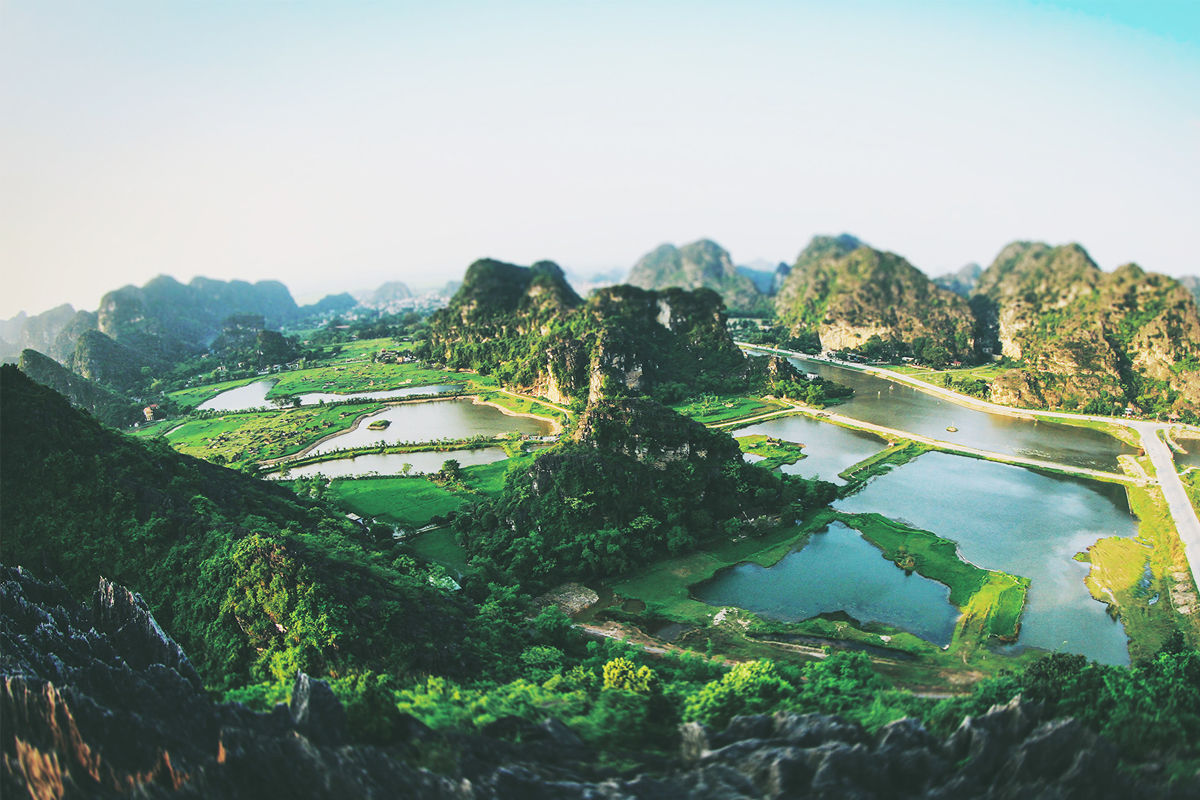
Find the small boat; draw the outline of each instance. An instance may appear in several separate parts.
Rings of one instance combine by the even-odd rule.
[[[951,432],[958,432],[958,428],[952,425],[946,427],[946,431]]]

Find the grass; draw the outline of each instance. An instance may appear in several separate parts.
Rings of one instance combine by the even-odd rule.
[[[1180,477],[1186,492],[1194,508],[1200,515],[1200,469],[1192,469],[1191,471],[1181,474]]]
[[[445,516],[475,499],[469,492],[451,491],[421,476],[405,477],[397,476],[367,479],[334,479],[329,486],[330,497],[338,504],[360,515],[409,528],[424,527],[435,516]]]
[[[364,478],[337,478],[329,486],[330,496],[343,507],[362,516],[406,527],[418,528],[429,524],[434,517],[443,517],[484,496],[493,496],[500,491],[509,470],[527,465],[535,456],[531,454],[524,454],[502,461],[462,468],[462,485],[453,487],[436,484],[424,476],[395,476]]]
[[[236,412],[213,417],[187,419],[166,435],[167,441],[178,451],[215,462],[236,465],[276,458],[297,453],[326,436],[350,428],[358,418],[384,408],[378,403],[326,407],[314,406],[275,412]]]
[[[985,570],[961,559],[955,543],[930,532],[909,527],[876,514],[840,514],[840,519],[846,524],[859,530],[866,539],[881,549],[886,557],[901,567],[950,587],[949,601],[964,612],[951,647],[971,647],[991,636],[1014,641],[1019,631],[1019,621],[1030,579],[994,570]]]
[[[796,463],[806,456],[801,445],[760,434],[736,437],[736,440],[744,453],[760,456],[764,459],[755,463],[761,467],[772,470],[784,465]]]
[[[1178,630],[1195,646],[1200,646],[1200,621],[1195,614],[1180,614],[1175,609],[1177,604],[1196,605],[1196,595],[1188,563],[1168,508],[1159,491],[1154,488],[1129,486],[1127,490],[1131,509],[1139,520],[1137,538],[1108,537],[1088,548],[1086,558],[1092,567],[1085,583],[1094,598],[1109,605],[1110,612],[1120,618],[1130,639],[1130,656],[1134,661],[1153,655],[1172,633]]]
[[[676,411],[706,425],[717,424],[787,409],[789,406],[755,397],[738,395],[727,395],[721,396],[707,395],[701,398],[688,403],[683,403],[670,406]]]
[[[191,409],[225,391],[262,380],[272,380],[276,382],[267,394],[268,399],[291,396],[313,392],[348,393],[368,391],[381,391],[415,386],[464,381],[463,377],[456,374],[411,363],[405,364],[377,363],[364,356],[364,360],[339,361],[301,369],[187,388],[170,393],[169,397],[184,409]]]
[[[405,540],[415,553],[423,559],[441,564],[451,571],[461,576],[469,567],[469,556],[463,547],[458,544],[452,531],[442,528],[424,533]]]
[[[843,496],[858,490],[870,479],[886,473],[895,467],[905,464],[934,448],[929,445],[906,440],[900,440],[892,443],[886,448],[851,466],[839,473],[839,477],[848,483],[841,492]]]

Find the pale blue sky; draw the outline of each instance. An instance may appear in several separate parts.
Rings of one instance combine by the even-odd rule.
[[[660,242],[712,237],[739,261],[792,259],[814,233],[850,232],[937,275],[973,260],[986,264],[1013,239],[1081,242],[1106,269],[1131,260],[1167,274],[1200,273],[1200,2],[1056,2],[424,3],[0,0],[0,318],[65,302],[93,309],[102,291],[157,275],[284,279],[299,296],[371,286],[391,278],[430,286],[458,276],[473,259],[487,255],[524,264],[544,257],[581,271],[628,266]]]

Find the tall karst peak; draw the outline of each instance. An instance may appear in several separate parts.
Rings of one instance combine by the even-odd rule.
[[[688,289],[709,288],[720,294],[731,311],[742,313],[751,313],[764,310],[769,302],[750,278],[736,269],[728,252],[712,240],[701,239],[679,247],[669,244],[663,244],[641,258],[630,271],[627,282],[645,289],[658,290],[673,287]]]
[[[869,247],[850,235],[814,237],[784,280],[775,302],[779,320],[795,334],[816,331],[825,350],[857,349],[874,340],[916,350],[932,345],[945,349],[950,357],[967,360],[974,353],[974,321],[966,300],[935,285],[927,276],[899,255]]]
[[[1200,360],[1200,321],[1194,296],[1178,281],[1131,264],[1104,273],[1079,244],[1055,246],[1032,242],[1017,242],[1006,246],[981,276],[972,299],[1001,354],[1021,364],[993,383],[992,398],[1003,403],[1040,406],[1061,406],[1111,414],[1115,407],[1128,406],[1150,413],[1200,410],[1200,373],[1188,367]]]

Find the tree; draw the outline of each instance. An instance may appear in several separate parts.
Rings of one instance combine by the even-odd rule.
[[[697,692],[687,697],[684,704],[684,719],[692,721],[698,721],[715,727],[724,728],[735,715],[765,713],[773,710],[780,700],[794,692],[793,687],[780,676],[774,663],[766,660],[737,664],[727,673],[719,679],[708,683]]]
[[[647,666],[638,667],[627,658],[621,657],[606,662],[603,667],[603,689],[608,690],[620,690],[643,694],[649,694],[657,688],[658,682],[656,674]]]

